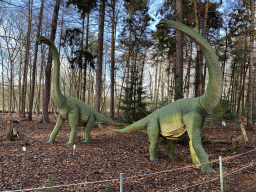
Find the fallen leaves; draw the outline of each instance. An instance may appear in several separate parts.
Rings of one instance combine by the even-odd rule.
[[[33,188],[46,186],[50,176],[56,185],[63,185],[80,183],[85,181],[90,182],[101,181],[120,178],[120,172],[124,172],[124,187],[125,191],[165,191],[177,189],[210,180],[217,177],[217,174],[202,174],[197,167],[180,169],[172,171],[168,170],[191,166],[193,165],[190,156],[189,147],[184,145],[176,145],[176,155],[179,157],[175,160],[171,160],[167,158],[166,149],[166,145],[159,143],[158,152],[161,161],[154,163],[149,160],[149,142],[147,138],[142,139],[135,134],[119,134],[111,132],[106,126],[95,128],[91,131],[91,142],[87,144],[82,143],[82,134],[80,128],[75,142],[76,146],[75,153],[73,147],[64,145],[68,139],[70,130],[67,121],[57,136],[55,143],[51,144],[46,143],[53,127],[54,123],[48,124],[48,130],[43,124],[39,123],[41,117],[33,116],[34,121],[22,121],[18,124],[13,125],[20,131],[19,137],[12,141],[0,139],[0,190],[9,190]],[[235,149],[225,150],[218,150],[216,149],[232,148],[231,142],[224,143],[208,143],[204,144],[204,148],[210,160],[218,159],[219,155],[223,157],[231,157],[223,161],[223,164],[226,168],[225,175],[231,172],[248,165],[256,158],[256,152],[232,158],[235,155],[243,153],[253,149],[241,146]],[[256,188],[252,181],[256,179],[256,171],[255,166],[249,166],[248,168],[233,175],[228,176],[225,181],[229,187],[229,191],[255,190]],[[214,140],[226,140],[230,138],[234,135],[238,136],[242,134],[238,125],[232,124],[227,124],[231,129],[215,127],[206,127],[201,133],[208,138]],[[112,190],[119,191],[119,181],[112,181],[57,188],[60,191],[99,191],[112,186]],[[218,180],[189,188],[189,191],[219,191],[220,187]],[[25,137],[30,138],[30,144],[27,148],[27,153],[26,166],[22,166],[23,153],[22,149]],[[247,133],[251,146],[256,146],[256,133],[248,131]],[[3,117],[3,121],[11,120],[19,120],[18,116],[14,115],[10,117],[6,115]],[[0,124],[0,136],[6,133],[6,123]],[[212,163],[213,168],[218,169],[218,162]],[[52,115],[50,120],[55,122],[55,118]],[[148,174],[157,172],[161,173],[148,175]]]

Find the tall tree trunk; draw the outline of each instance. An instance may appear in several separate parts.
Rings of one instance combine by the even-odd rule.
[[[1,58],[2,68],[2,115],[4,115],[5,100],[4,93],[5,95],[4,84],[4,62],[3,57],[4,59],[1,45],[0,43],[1,54]]]
[[[19,60],[20,58],[19,67],[19,72],[18,87],[18,96],[19,94],[18,99],[18,113],[20,117],[21,114],[21,108],[22,96],[21,98],[22,89],[21,82],[22,78],[21,74],[23,61],[22,60],[22,52],[20,49],[20,56]]]
[[[177,100],[181,98],[183,98],[183,34],[181,31],[177,30],[176,31],[176,54],[175,73],[175,94],[174,99]],[[176,0],[176,21],[181,23],[183,22],[182,9],[182,0]]]
[[[192,42],[191,40],[190,47],[190,52],[187,71],[186,79],[187,77],[186,86],[187,92],[186,90],[187,94],[186,92],[186,97],[189,98],[190,86],[190,75],[192,74],[190,74],[192,62],[193,49]]]
[[[33,104],[35,88],[35,79],[36,71],[37,65],[36,67],[37,62],[38,46],[38,41],[36,41],[35,48],[35,52],[33,64],[32,78],[31,85],[32,83],[31,87],[31,91],[29,103],[29,107],[28,120],[31,121],[32,121],[32,116]],[[39,20],[37,32],[37,37],[39,37],[41,30],[42,20],[43,16],[43,12],[44,0],[41,0],[41,4],[39,16]]]
[[[44,60],[45,60],[44,53],[44,47],[42,44],[41,49],[41,66],[39,78],[38,90],[37,103],[37,110],[36,112],[38,116],[40,112],[41,96],[41,84],[43,76],[43,71],[45,63]]]
[[[155,72],[155,83],[154,92],[154,96],[155,110],[157,108],[158,102],[158,95],[157,90],[158,84],[157,86],[158,79],[157,81],[158,77],[158,57],[157,60]]]
[[[31,27],[32,11],[32,7],[33,1],[29,0],[28,7],[28,28],[26,40],[25,58],[24,65],[23,81],[22,90],[22,95],[21,100],[22,98],[21,105],[21,117],[25,117],[26,100],[27,86],[27,74],[29,62],[29,57],[30,43]]]
[[[249,54],[249,76],[248,89],[247,96],[248,94],[247,112],[247,129],[249,130],[253,130],[252,125],[252,108],[253,100],[252,102],[253,94],[252,96],[253,92],[253,63],[254,45],[254,17],[255,9],[254,0],[250,0],[250,7],[251,11],[250,20],[250,37]]]
[[[200,60],[200,48],[198,44],[197,46],[197,50],[196,63],[195,61],[196,65],[195,70],[196,70],[195,79],[195,97],[196,97],[200,96],[200,92],[201,78],[201,74],[202,68]],[[195,24],[196,30],[199,34],[200,32],[199,21],[198,17],[197,2],[196,0],[193,0],[195,16]]]
[[[115,81],[115,31],[116,27],[115,20],[115,4],[116,0],[113,0],[112,3],[112,19],[111,17],[112,24],[111,45],[111,69],[110,74],[111,72],[111,76],[110,99],[110,118],[114,119],[114,110],[115,112],[114,105],[114,101],[115,93],[114,95]]]
[[[45,70],[45,87],[44,94],[43,113],[43,121],[44,123],[48,123],[49,121],[48,107],[50,99],[51,78],[52,59],[52,54],[50,50],[49,50],[46,67]],[[60,1],[62,0],[56,0],[55,6],[54,8],[52,20],[51,27],[50,39],[53,43],[54,42],[57,28],[57,24],[59,11]]]
[[[207,21],[208,19],[209,4],[209,0],[205,0],[205,12],[204,16],[203,25],[202,36],[206,38]],[[202,93],[200,94],[203,94],[205,90],[205,86],[206,70],[206,63],[204,66],[204,71],[205,72],[201,73],[201,83],[202,83],[200,92]],[[203,54],[201,50],[200,52],[200,56],[201,66],[203,66]]]
[[[85,64],[83,74],[84,79],[83,80],[83,89],[82,100],[85,102],[86,89],[87,79],[86,80],[87,74],[87,64]],[[86,40],[85,38],[86,43],[85,41],[86,45],[85,46],[87,52],[89,50],[89,46],[88,48],[89,44],[89,23],[90,19],[89,21],[90,16],[89,18],[90,13],[88,13],[87,16],[86,34]],[[84,23],[85,17],[83,20],[83,34],[84,32]]]
[[[97,61],[96,78],[96,85],[95,90],[96,88],[95,104],[94,106],[97,111],[100,111],[100,106],[102,87],[102,70],[103,54],[103,50],[104,32],[104,27],[105,9],[105,0],[100,0],[100,10],[99,27],[98,44],[98,57]]]

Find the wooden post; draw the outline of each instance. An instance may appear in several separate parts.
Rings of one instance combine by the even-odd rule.
[[[123,192],[123,173],[120,173],[120,192]]]
[[[6,139],[10,140],[14,140],[13,131],[13,123],[10,121],[8,121],[7,124]]]
[[[220,182],[221,188],[221,192],[223,192],[223,173],[222,162],[222,158],[223,157],[219,156],[219,160],[220,170]]]
[[[240,123],[240,127],[242,131],[243,136],[245,141],[248,142],[248,139],[245,128],[244,127],[244,118],[245,117],[241,116]]]
[[[23,166],[27,165],[26,164],[26,147],[23,147]]]

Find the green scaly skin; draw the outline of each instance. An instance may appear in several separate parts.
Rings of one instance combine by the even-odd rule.
[[[180,30],[198,43],[205,57],[209,73],[209,79],[206,91],[202,96],[195,98],[180,99],[166,106],[155,111],[148,116],[138,121],[123,129],[112,129],[113,131],[121,133],[129,133],[139,131],[146,131],[148,135],[150,143],[149,153],[151,161],[158,161],[157,153],[157,149],[160,136],[167,139],[167,153],[169,158],[173,159],[177,158],[174,153],[175,147],[175,141],[186,133],[187,133],[190,139],[189,145],[193,163],[197,164],[201,164],[201,171],[204,173],[211,173],[216,171],[210,167],[208,158],[202,146],[200,133],[207,116],[212,113],[214,109],[219,103],[222,92],[222,74],[218,59],[214,51],[211,46],[207,41],[207,40],[194,30],[183,24],[173,21],[161,20],[157,25],[157,27],[171,27]]]
[[[52,41],[45,37],[41,36],[36,40],[49,45],[52,52],[54,62],[54,66],[52,74],[51,89],[51,97],[54,103],[59,109],[59,116],[57,120],[56,124],[50,136],[48,143],[53,143],[64,121],[67,119],[71,128],[70,136],[68,142],[65,144],[70,145],[74,144],[75,140],[77,134],[78,126],[82,126],[83,136],[83,142],[86,143],[90,141],[90,132],[96,122],[99,122],[114,125],[121,126],[128,125],[121,123],[117,123],[109,119],[105,116],[98,112],[91,106],[80,100],[74,97],[67,96],[62,94],[60,87],[60,63],[59,54],[56,47]]]

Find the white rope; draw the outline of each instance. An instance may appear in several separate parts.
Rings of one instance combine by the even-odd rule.
[[[222,160],[230,159],[235,157],[242,156],[242,155],[250,153],[256,151],[256,149],[249,151],[239,154],[229,157],[222,158],[224,159]]]
[[[169,170],[168,170],[157,172],[145,174],[133,176],[122,178],[125,179],[129,179],[139,177],[147,176],[157,174],[169,172],[175,171],[183,169],[191,168],[202,165],[207,164],[209,164],[207,163],[201,163],[203,164],[198,164],[190,166],[184,167],[176,168]],[[229,157],[223,158],[223,160],[230,159],[234,157],[237,157],[245,154],[250,153],[254,151],[256,151],[256,149],[246,152],[244,152],[244,153]],[[209,163],[213,163],[214,162],[219,161],[219,159],[216,159],[209,162]]]
[[[19,190],[5,191],[3,192],[11,192],[28,191],[44,189],[55,188],[65,187],[81,185],[98,183],[115,181],[119,181],[119,178],[116,179],[106,180],[105,180],[90,182],[79,183],[75,184],[59,185],[49,187],[35,188]],[[151,173],[144,174],[133,176],[123,178],[123,180],[126,179],[130,179],[134,178],[147,176],[152,175],[169,172],[195,167],[200,165],[209,164],[207,163],[201,163],[203,164],[198,164],[190,166],[185,167],[175,168],[170,170],[162,171]],[[229,157],[222,158],[225,159],[223,160],[230,159],[236,157],[256,151],[256,149],[236,155]],[[205,182],[199,183],[185,188],[177,189],[180,190],[195,186],[209,182],[213,181],[219,178],[216,178]],[[218,161],[218,159],[214,160],[208,163],[212,163]],[[243,169],[256,163],[256,162],[253,163],[243,168],[241,169]],[[236,172],[240,170],[238,170],[236,171],[229,174],[232,174]]]
[[[204,182],[199,183],[189,186],[175,190],[169,191],[171,192],[183,190],[185,190],[189,188],[197,186],[203,184],[218,180],[220,178],[218,177]],[[235,173],[251,166],[255,164],[256,164],[256,162],[254,162],[242,168],[236,170],[228,174],[224,175],[224,177],[231,175]]]
[[[105,182],[118,181],[119,181],[119,177],[118,179],[104,180],[98,181],[88,182],[73,184],[59,185],[48,187],[35,188],[27,189],[18,190],[6,191],[2,191],[5,192],[19,192],[26,191],[39,190],[44,189],[57,188],[64,187],[75,186],[79,185],[92,184]]]

